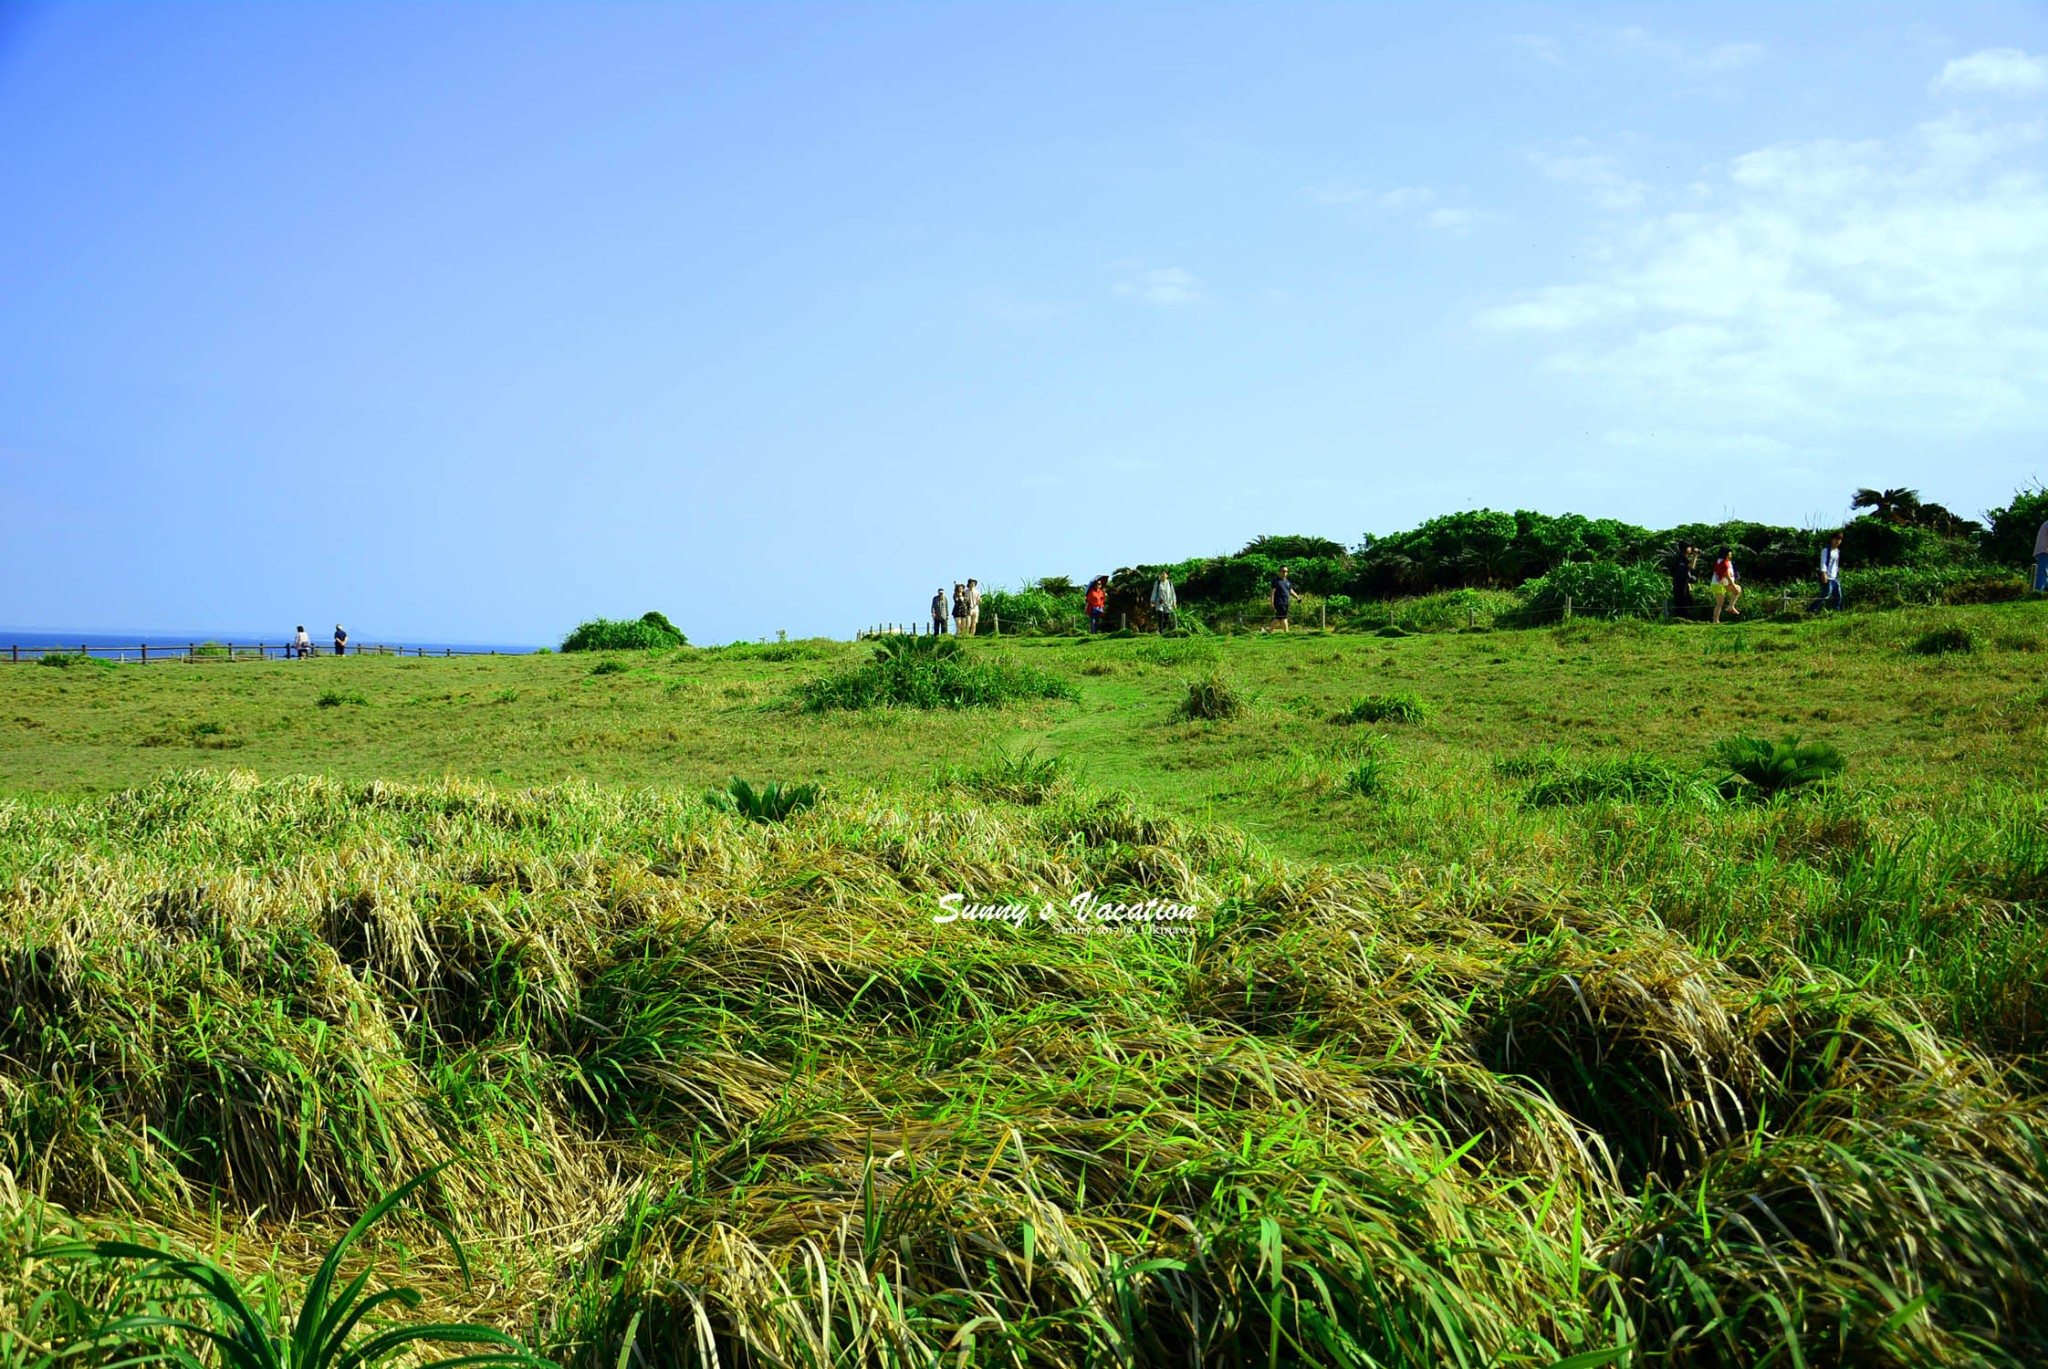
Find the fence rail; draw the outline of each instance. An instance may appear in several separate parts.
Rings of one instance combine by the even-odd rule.
[[[172,662],[199,663],[291,659],[302,655],[294,643],[245,643],[195,642],[191,643],[140,643],[133,645],[8,645],[0,663],[36,662],[47,655],[141,663]],[[418,657],[497,656],[496,648],[461,648],[349,643],[341,654]],[[304,649],[305,656],[325,656],[337,654],[332,647],[316,645]]]

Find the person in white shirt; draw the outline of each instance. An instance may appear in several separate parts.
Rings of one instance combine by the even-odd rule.
[[[1809,606],[1810,613],[1825,608],[1839,611],[1844,606],[1840,578],[1840,551],[1844,538],[1842,532],[1838,531],[1830,535],[1820,555],[1820,565],[1822,588],[1820,596]]]
[[[977,635],[981,595],[977,580],[971,577],[966,583],[967,616],[966,623],[966,630],[969,636]]]
[[[299,625],[296,630],[295,647],[298,658],[303,659],[310,656],[311,645],[309,636],[304,625]]]
[[[2038,592],[2048,591],[2048,522],[2044,522],[2038,532],[2035,549],[2035,572],[2033,589]]]
[[[1162,569],[1153,589],[1150,602],[1158,621],[1160,633],[1164,633],[1173,630],[1177,604],[1176,594],[1167,570]]]

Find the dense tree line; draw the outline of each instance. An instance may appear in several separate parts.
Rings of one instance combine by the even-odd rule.
[[[1193,558],[1166,565],[1183,605],[1228,605],[1262,597],[1284,564],[1301,592],[1364,601],[1468,588],[1516,589],[1570,565],[1667,568],[1678,548],[1690,542],[1709,557],[1731,547],[1743,579],[1762,586],[1813,580],[1819,547],[1832,529],[1801,528],[1737,520],[1653,529],[1607,518],[1482,509],[1443,515],[1406,531],[1364,538],[1352,547],[1316,535],[1260,536],[1234,554]],[[1966,519],[1908,489],[1856,490],[1851,505],[1863,511],[1842,524],[1845,563],[1860,569],[1984,565],[2006,567],[2030,562],[2036,530],[2048,516],[2048,489],[2024,489],[1980,522]],[[1021,623],[1068,614],[1078,605],[1082,588],[1067,577],[1052,577],[1022,591],[988,596],[1009,621]],[[1150,591],[1161,565],[1121,567],[1110,576],[1109,621],[1148,624]]]

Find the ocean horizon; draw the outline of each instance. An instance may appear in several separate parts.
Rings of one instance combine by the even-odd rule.
[[[291,630],[263,634],[250,632],[143,630],[104,632],[0,628],[0,659],[13,654],[15,648],[40,654],[54,649],[85,650],[89,654],[106,659],[134,659],[145,644],[153,653],[162,648],[166,653],[208,643],[245,647],[281,648],[296,636]],[[433,637],[377,636],[350,629],[349,651],[385,647],[393,650],[471,653],[532,654],[540,644],[465,642]],[[308,631],[316,648],[331,653],[333,634]]]

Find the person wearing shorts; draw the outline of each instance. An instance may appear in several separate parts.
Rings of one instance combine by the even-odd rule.
[[[1719,624],[1724,610],[1731,616],[1740,617],[1739,602],[1742,591],[1732,559],[1732,548],[1724,548],[1713,568],[1711,585],[1713,594],[1712,622]]]
[[[1299,596],[1289,577],[1289,568],[1283,566],[1272,588],[1272,601],[1276,627],[1284,633],[1290,628],[1291,604]]]

